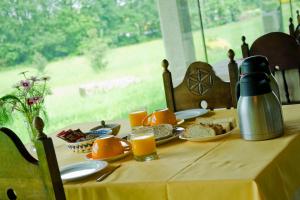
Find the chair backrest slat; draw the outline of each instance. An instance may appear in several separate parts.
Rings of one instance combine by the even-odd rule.
[[[16,193],[18,199],[47,199],[47,194],[42,177],[42,175],[38,165],[38,161],[31,157],[20,140],[16,140],[15,134],[11,130],[4,128],[0,128],[0,156],[1,160],[0,173],[0,199],[8,199],[7,192],[10,190]],[[22,147],[17,149],[17,146]]]
[[[201,102],[206,101],[208,109],[223,108],[227,108],[236,107],[236,100],[232,100],[236,98],[231,95],[235,93],[235,88],[233,92],[231,88],[234,88],[237,80],[237,65],[233,59],[234,53],[231,56],[231,61],[228,66],[228,69],[234,71],[229,73],[231,80],[235,80],[233,84],[225,82],[218,77],[215,73],[212,67],[208,63],[200,62],[191,63],[186,72],[183,80],[178,86],[174,88],[172,82],[172,77],[170,72],[168,69],[169,64],[165,59],[162,63],[164,68],[163,77],[166,98],[167,104],[169,109],[176,112],[182,110],[196,108],[201,108]]]
[[[54,199],[64,200],[65,196],[61,178],[52,141],[52,140],[43,133],[44,124],[41,118],[37,117],[35,120],[35,127],[37,128],[38,134],[35,145],[38,161],[30,155],[20,140],[13,131],[7,128],[0,128],[0,155],[1,161],[5,161],[0,166],[0,199],[29,199],[38,200],[43,199],[56,200]]]

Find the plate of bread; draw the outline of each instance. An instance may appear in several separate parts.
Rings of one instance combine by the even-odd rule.
[[[181,134],[180,134],[179,138],[182,139],[190,141],[201,142],[215,140],[223,138],[229,135],[236,126],[236,122],[234,118],[232,117],[230,118],[196,118],[195,123],[192,124],[186,127],[185,131]]]

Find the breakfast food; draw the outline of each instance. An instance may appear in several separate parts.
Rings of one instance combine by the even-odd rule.
[[[195,125],[191,125],[186,128],[185,135],[187,137],[192,137],[190,138],[199,137],[206,137],[215,136],[216,134],[215,130],[212,128],[208,126],[204,126],[200,124],[193,124]]]
[[[172,134],[173,129],[172,125],[168,124],[159,124],[161,125],[153,126],[154,133],[155,139],[156,140],[160,140],[171,136]]]
[[[225,133],[225,131],[222,126],[217,124],[218,125],[209,124],[211,125],[201,124],[194,124],[187,127],[185,132],[185,136],[194,138],[197,137],[209,137],[219,135]]]
[[[221,125],[226,132],[230,131],[231,130],[235,127],[236,127],[236,123],[235,118],[232,117],[228,118],[204,118],[198,117],[200,118],[196,118],[195,122],[196,124],[213,125],[217,125],[215,124]]]
[[[70,129],[66,131],[61,131],[61,132],[57,134],[57,136],[65,141],[68,148],[74,152],[83,153],[85,153],[90,152],[94,141],[99,135],[95,134],[88,134],[84,133],[79,129],[74,130]]]
[[[79,129],[74,130],[68,129],[70,130],[64,131],[64,130],[61,132],[57,134],[57,138],[58,137],[68,142],[76,142],[84,138],[85,138],[86,135]]]
[[[234,118],[222,118],[217,119],[215,118],[211,119],[203,118],[197,118],[194,124],[188,126],[184,134],[187,137],[195,138],[202,137],[212,137],[214,136],[223,134],[233,129],[236,125]]]

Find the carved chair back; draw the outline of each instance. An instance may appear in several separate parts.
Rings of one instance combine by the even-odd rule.
[[[231,49],[228,54],[230,58],[230,62],[228,66],[229,69],[230,79],[231,82],[225,82],[218,77],[215,73],[211,65],[207,63],[203,62],[195,62],[189,65],[187,69],[183,80],[178,86],[174,88],[173,86],[171,73],[168,69],[169,64],[167,60],[163,60],[162,65],[164,69],[163,76],[164,86],[166,98],[167,105],[170,110],[174,111],[178,111],[187,109],[198,108],[202,108],[201,104],[207,104],[207,109],[223,108],[227,108],[236,107],[235,87],[238,77],[237,65],[234,59],[234,53]]]
[[[283,102],[288,104],[293,103],[298,103],[300,99],[300,84],[299,80],[300,54],[300,47],[297,43],[294,37],[284,33],[278,32],[273,32],[264,35],[256,39],[253,43],[250,48],[246,41],[245,35],[242,38],[242,53],[244,58],[255,55],[262,55],[267,57],[269,61],[270,65],[270,70],[274,73],[276,78],[278,82],[281,93],[281,98]]]
[[[53,199],[64,200],[65,196],[61,178],[51,138],[48,138],[43,132],[43,122],[40,118],[36,118],[35,123],[38,133],[38,137],[35,146],[38,160],[31,156],[21,141],[13,131],[7,128],[0,128],[0,156],[1,160],[0,171],[0,199],[34,199],[39,200],[44,199],[55,200]]]

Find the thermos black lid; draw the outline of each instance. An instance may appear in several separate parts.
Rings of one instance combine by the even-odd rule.
[[[269,67],[269,63],[266,57],[265,56],[257,55],[256,56],[252,56],[245,59],[244,60],[240,66],[239,71],[240,71],[240,75],[243,75],[249,73],[257,72],[261,72],[265,73],[269,75],[271,74]]]
[[[269,82],[270,81],[267,74],[265,73],[249,73],[242,76],[242,78],[240,80],[240,96],[256,96],[269,93],[272,92]]]

